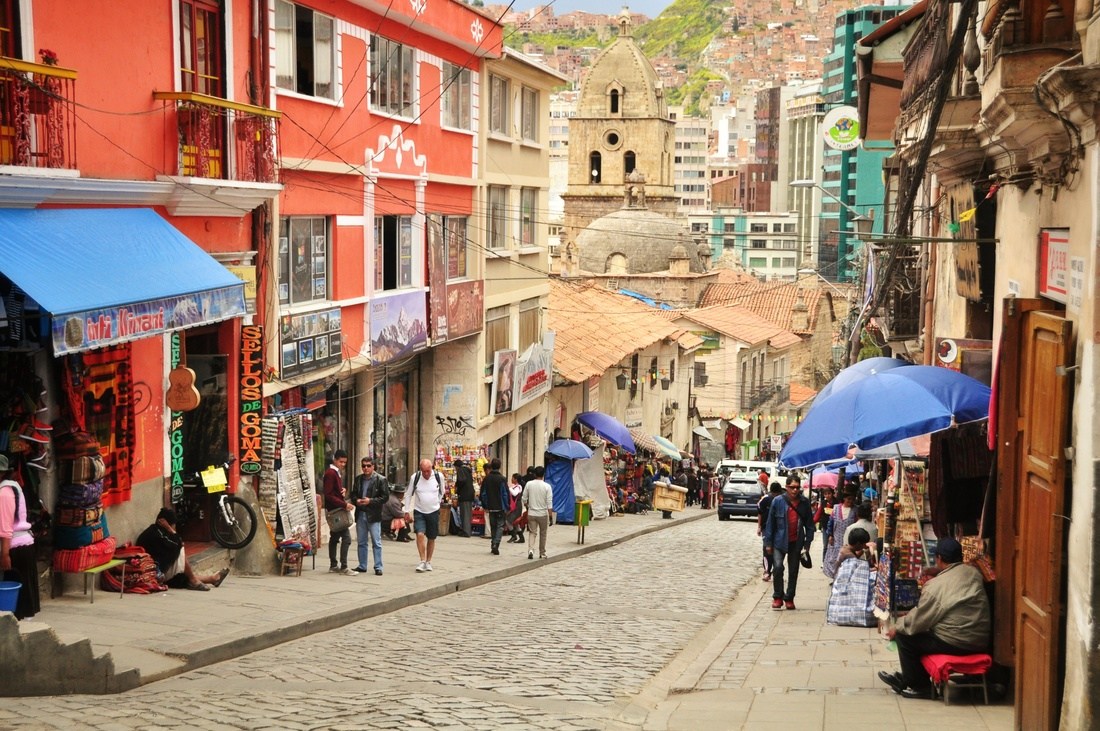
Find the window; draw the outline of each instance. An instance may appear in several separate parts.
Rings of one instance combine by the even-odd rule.
[[[375,217],[375,290],[385,291],[406,288],[413,285],[413,233],[412,218],[408,216],[385,215]]]
[[[702,387],[706,386],[708,379],[706,372],[706,363],[702,361],[695,361],[694,364],[693,381],[694,381],[693,385],[697,387]]]
[[[524,140],[537,142],[539,138],[538,95],[536,90],[525,87],[522,89],[521,104],[521,133]]]
[[[443,217],[443,222],[447,260],[447,281],[467,278],[468,257],[467,234],[468,221],[466,217],[448,217]]]
[[[510,322],[508,305],[487,309],[485,316],[485,363],[488,370],[493,364],[495,351],[509,349],[510,339]]]
[[[415,116],[415,98],[416,68],[413,48],[380,36],[375,35],[371,37],[370,54],[370,68],[371,78],[370,105],[372,109],[390,115],[410,117]]]
[[[469,70],[444,61],[442,81],[444,87],[441,98],[442,116],[442,124],[447,127],[467,130],[471,128],[470,110],[471,106],[471,76]]]
[[[326,219],[322,217],[285,217],[280,221],[279,256],[279,303],[287,306],[329,299],[329,258],[330,246]]]
[[[620,108],[620,93],[616,88],[610,91],[610,114],[619,114]]]
[[[602,174],[602,159],[600,153],[597,151],[593,151],[590,155],[590,183],[597,184],[601,182]]]
[[[758,233],[759,232],[767,232],[767,223],[750,223],[750,232]]]
[[[521,354],[532,344],[541,341],[541,333],[540,320],[541,310],[538,297],[521,301],[519,307],[519,339],[518,350]]]
[[[779,223],[773,223],[772,226],[772,232],[777,233],[782,232],[782,225]]]
[[[766,257],[750,257],[749,262],[749,268],[762,269],[767,266],[767,261]]]
[[[18,0],[0,0],[0,55],[10,58],[21,58],[21,43],[20,12]]]
[[[767,240],[763,239],[751,239],[750,244],[751,248],[758,249],[762,249],[767,248]]]
[[[275,17],[276,51],[276,86],[306,95],[331,99],[335,99],[334,70],[334,24],[332,18],[316,12],[311,9],[282,0],[276,0]]]
[[[537,188],[521,188],[521,195],[520,245],[524,247],[536,246],[535,231],[535,214],[537,202]]]
[[[222,96],[222,71],[221,14],[218,4],[209,0],[180,0],[180,34],[181,90],[218,97]],[[7,37],[12,35],[6,27]],[[14,43],[18,38],[10,38]]]
[[[795,223],[783,223],[783,233],[795,233]]]
[[[505,135],[509,134],[508,123],[509,83],[507,79],[491,74],[489,93],[489,127],[491,132]]]
[[[624,154],[624,174],[628,175],[634,171],[636,166],[636,154],[632,151],[626,151]]]
[[[507,212],[507,188],[500,186],[489,186],[488,191],[487,230],[487,246],[491,249],[503,249],[507,247],[507,234],[506,230]]]
[[[736,224],[731,222],[725,222],[723,225],[723,233],[736,233]]]

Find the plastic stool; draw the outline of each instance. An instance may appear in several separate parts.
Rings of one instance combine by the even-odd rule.
[[[921,657],[921,663],[932,680],[933,698],[937,692],[943,697],[945,705],[949,705],[948,688],[952,681],[958,687],[982,687],[985,704],[989,705],[988,684],[988,672],[992,666],[991,656],[987,654],[974,654],[962,656],[935,654]],[[951,675],[960,676],[968,679],[951,681]]]

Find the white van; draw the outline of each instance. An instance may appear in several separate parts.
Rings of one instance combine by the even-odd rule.
[[[747,460],[723,459],[717,463],[716,474],[725,482],[726,476],[732,473],[739,473],[750,472],[758,476],[762,471],[769,473],[769,487],[774,484],[784,486],[788,470],[782,468],[775,462]]]

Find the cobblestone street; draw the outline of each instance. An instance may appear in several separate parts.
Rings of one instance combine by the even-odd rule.
[[[758,576],[759,544],[752,521],[723,523],[710,519],[675,526],[582,557],[546,565],[526,573],[185,674],[117,696],[82,696],[6,699],[0,708],[0,727],[25,729],[86,728],[103,730],[172,728],[323,729],[403,728],[464,729],[601,729],[620,717],[632,699],[717,618],[745,583]],[[738,671],[750,669],[750,659],[731,663]],[[702,679],[710,688],[720,681],[709,673]]]

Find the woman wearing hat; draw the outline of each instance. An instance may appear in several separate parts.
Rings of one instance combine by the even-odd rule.
[[[389,498],[382,508],[382,519],[383,529],[389,531],[390,536],[399,542],[410,542],[409,529],[404,518],[404,511],[403,502],[406,489],[404,485],[398,482],[391,485]]]
[[[21,582],[21,586],[14,613],[17,619],[33,617],[40,609],[37,563],[35,555],[34,541],[24,495],[20,485],[11,479],[11,467],[7,456],[0,454],[0,572],[5,580]]]

